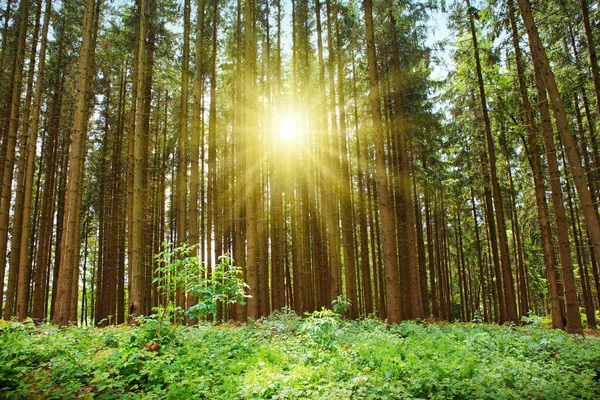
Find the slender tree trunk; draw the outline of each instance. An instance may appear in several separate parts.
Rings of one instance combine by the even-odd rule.
[[[270,170],[271,204],[271,235],[272,241],[271,264],[271,304],[273,310],[280,310],[285,304],[284,252],[284,244],[286,241],[284,234],[284,212],[282,194],[282,181],[283,174],[279,173],[280,169],[275,166],[284,163],[283,156],[275,145],[276,141],[272,140],[272,164]],[[281,105],[281,4],[279,0],[276,2],[277,10],[277,60],[275,69],[276,91],[276,97],[279,108]]]
[[[507,313],[501,317],[501,322],[509,321],[518,323],[518,319],[513,279],[510,262],[510,257],[507,239],[502,197],[498,180],[496,166],[495,147],[492,135],[490,119],[488,113],[484,84],[481,69],[477,39],[474,21],[474,14],[475,10],[469,7],[469,17],[471,33],[474,50],[480,98],[483,115],[491,177],[491,183],[493,195],[495,213],[498,230],[498,236],[500,248],[501,269],[505,303],[506,308],[502,307]]]
[[[370,82],[370,98],[373,118],[376,154],[377,177],[379,200],[382,224],[383,246],[385,257],[384,263],[388,318],[389,323],[399,323],[402,318],[400,294],[400,288],[395,247],[393,218],[389,196],[383,138],[383,132],[381,120],[381,111],[379,95],[376,50],[375,51],[373,17],[372,12],[373,4],[372,0],[365,0],[365,15],[367,48]]]
[[[403,318],[423,318],[425,314],[421,294],[421,287],[419,269],[416,251],[414,207],[411,195],[407,132],[406,130],[403,91],[403,76],[400,61],[396,28],[396,23],[393,10],[393,2],[390,2],[389,15],[392,37],[392,64],[395,107],[395,119],[393,125],[396,144],[395,148],[398,166],[397,170],[400,176],[396,177],[397,186],[396,195],[396,211],[400,218],[396,222],[403,231],[399,236],[405,236],[406,242],[400,241],[399,246],[400,255],[405,254],[407,263],[400,265],[401,282],[404,282],[403,290],[408,292],[408,303],[403,310]]]
[[[571,248],[568,233],[568,229],[563,194],[560,181],[560,172],[557,158],[549,112],[547,101],[544,79],[536,62],[535,74],[538,99],[540,106],[540,113],[542,124],[542,130],[550,178],[550,185],[552,192],[552,200],[554,211],[562,273],[566,308],[566,312],[567,324],[566,328],[568,332],[575,333],[581,331],[581,321],[576,294],[575,281],[571,256]]]
[[[432,230],[431,211],[429,192],[429,180],[427,175],[424,179],[424,198],[425,216],[426,232],[428,265],[429,269],[429,275],[431,306],[431,315],[435,318],[439,317],[439,311],[437,293],[437,289],[435,279],[435,264],[434,241]],[[426,155],[423,155],[422,162],[423,170],[427,172]],[[430,307],[426,307],[427,311]]]
[[[598,110],[600,115],[600,73],[598,69],[598,63],[596,47],[593,34],[594,34],[589,16],[589,9],[587,0],[580,0],[580,5],[582,12],[582,17],[586,39],[589,58],[592,76],[595,92]]]
[[[197,0],[197,15],[196,34],[195,73],[193,84],[193,99],[194,97],[191,137],[191,152],[190,183],[189,228],[189,245],[200,245],[199,219],[200,215],[199,208],[199,194],[200,190],[199,173],[200,133],[201,128],[202,100],[203,52],[204,7],[204,0]],[[193,295],[188,294],[187,302],[189,307],[196,304],[197,300]],[[196,255],[202,255],[203,251],[194,250]]]
[[[10,101],[9,112],[8,130],[5,136],[6,148],[6,155],[4,159],[4,163],[0,202],[0,282],[4,282],[6,263],[6,258],[10,209],[16,141],[19,122],[20,99],[22,86],[22,79],[26,42],[26,37],[30,5],[32,0],[21,0],[18,13],[18,19],[17,42],[13,67],[12,86]],[[3,298],[4,285],[0,284],[0,299]],[[12,315],[12,307],[6,307],[8,311],[8,315]],[[8,296],[7,299],[14,296]]]
[[[245,146],[247,156],[245,169],[246,197],[246,232],[247,248],[246,271],[246,281],[250,287],[248,291],[249,297],[247,303],[247,316],[254,319],[258,318],[260,308],[258,286],[259,282],[258,271],[258,248],[257,193],[259,185],[259,172],[260,166],[259,157],[259,143],[256,129],[255,70],[256,59],[254,50],[255,46],[255,0],[247,0],[244,8],[245,26],[244,80],[245,130],[246,141]]]
[[[487,298],[486,285],[484,273],[484,263],[482,257],[482,253],[479,229],[476,205],[475,204],[475,199],[473,187],[470,187],[471,207],[473,215],[473,219],[475,235],[475,247],[476,249],[480,283],[482,291],[483,315],[483,322],[489,322],[489,315],[486,300]]]
[[[245,179],[246,167],[246,133],[243,120],[244,114],[243,110],[244,104],[244,100],[241,94],[246,81],[241,80],[245,77],[242,68],[242,24],[241,20],[242,10],[242,5],[241,0],[238,0],[236,10],[237,14],[236,29],[236,75],[235,84],[238,94],[234,105],[236,112],[234,131],[234,135],[236,142],[236,151],[235,155],[236,161],[236,222],[234,242],[235,251],[234,256],[243,272],[242,278],[247,282],[247,263],[246,238],[247,234],[246,229],[246,200],[245,196],[247,183]],[[236,311],[236,316],[238,320],[245,320],[247,315],[247,307],[237,306]]]
[[[25,318],[26,310],[20,310],[21,312],[17,315],[16,304],[16,299],[18,294],[18,290],[29,291],[29,281],[31,274],[31,266],[27,263],[27,270],[24,275],[20,275],[20,245],[22,236],[23,208],[25,189],[25,177],[27,165],[27,159],[30,136],[30,121],[34,83],[35,69],[35,63],[37,52],[37,44],[39,36],[39,25],[42,7],[42,2],[38,1],[37,3],[33,37],[31,48],[27,78],[27,87],[25,99],[25,104],[22,117],[23,119],[23,128],[21,132],[19,151],[19,156],[16,192],[12,221],[13,225],[11,235],[11,248],[9,260],[10,267],[8,285],[6,296],[7,297],[5,313],[5,319],[8,319],[8,314],[17,316],[20,321]],[[18,288],[20,284],[22,288]],[[28,245],[26,249],[28,252]]]
[[[135,117],[133,135],[132,186],[131,243],[130,241],[131,261],[129,268],[130,289],[129,302],[129,314],[130,318],[135,318],[143,312],[144,297],[143,270],[143,189],[142,185],[144,149],[143,112],[146,53],[145,42],[146,22],[148,5],[146,0],[139,0],[138,7],[138,21],[136,77]]]
[[[517,76],[519,83],[519,90],[524,111],[525,127],[527,131],[528,156],[533,174],[538,220],[542,245],[542,252],[547,276],[550,301],[552,313],[552,326],[559,329],[563,328],[561,311],[556,280],[555,260],[551,241],[551,229],[549,221],[544,180],[545,173],[540,158],[541,151],[535,128],[531,105],[529,100],[525,78],[525,74],[521,50],[519,44],[520,37],[517,28],[513,0],[508,0],[508,10],[512,31],[512,39],[516,62]]]
[[[582,210],[593,246],[596,257],[600,257],[600,223],[583,171],[580,158],[569,125],[568,120],[561,97],[544,48],[539,36],[533,17],[529,0],[517,0],[528,35],[533,59],[546,86],[554,114],[556,125],[563,143],[570,170],[579,198]],[[567,331],[578,333],[581,329],[579,317],[567,325]],[[574,314],[575,305],[569,304]],[[571,278],[563,276],[563,281]]]
[[[362,288],[365,306],[364,315],[369,315],[373,313],[373,302],[371,272],[369,256],[368,229],[364,193],[366,192],[365,179],[366,161],[363,161],[363,150],[361,144],[361,137],[363,133],[359,128],[359,124],[358,107],[357,103],[358,99],[358,94],[356,82],[356,68],[353,55],[352,58],[352,71],[353,93],[354,118],[356,137],[356,156],[358,188],[358,205],[357,218],[359,227],[360,257],[360,263],[362,271]]]
[[[83,172],[80,167],[85,156],[85,150],[87,129],[88,105],[88,83],[92,54],[94,52],[93,45],[94,14],[96,2],[92,0],[87,0],[83,18],[83,32],[82,45],[80,51],[75,109],[68,166],[68,176],[66,186],[64,228],[61,244],[61,257],[57,288],[57,296],[52,320],[62,326],[69,324],[71,315],[73,277],[78,266],[79,254],[75,254],[78,247],[79,237],[78,227],[80,218],[79,211],[81,200],[81,176]]]
[[[350,163],[348,155],[347,134],[347,126],[345,108],[346,103],[344,85],[346,79],[344,71],[343,58],[343,46],[339,29],[339,21],[336,25],[336,32],[338,39],[338,54],[337,61],[338,83],[338,92],[340,127],[340,144],[339,151],[341,158],[341,182],[340,193],[342,233],[344,256],[344,265],[346,289],[346,297],[351,303],[348,313],[349,318],[354,319],[358,317],[357,275],[356,268],[354,233],[355,229],[352,210],[351,196],[352,188],[351,186]],[[334,148],[334,153],[338,150]]]
[[[45,176],[42,190],[41,213],[39,220],[39,248],[37,254],[36,265],[39,272],[36,276],[34,284],[34,299],[32,318],[41,319],[46,316],[47,292],[47,282],[50,276],[51,246],[54,221],[54,213],[56,177],[59,161],[59,134],[61,119],[63,78],[64,24],[58,28],[58,50],[56,64],[56,72],[54,78],[55,85],[49,107],[47,138],[48,147],[44,153],[44,166]]]

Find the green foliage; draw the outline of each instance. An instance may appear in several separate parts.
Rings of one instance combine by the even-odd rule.
[[[389,327],[378,320],[346,321],[330,310],[321,310],[301,319],[288,309],[283,309],[264,319],[257,320],[246,326],[170,326],[158,352],[146,348],[147,341],[156,335],[157,319],[142,319],[137,327],[122,326],[99,329],[8,324],[0,325],[0,398],[74,398],[78,397],[107,399],[126,398],[294,399],[299,398],[387,399],[413,398],[452,399],[591,399],[600,397],[600,340],[596,337],[582,337],[533,326],[512,328],[478,324],[434,324],[407,322]]]
[[[154,282],[158,284],[158,289],[165,298],[170,299],[178,289],[193,295],[197,299],[197,303],[189,308],[186,312],[187,317],[194,319],[205,318],[211,315],[216,316],[217,304],[229,305],[235,303],[245,304],[245,290],[248,286],[240,277],[242,273],[241,268],[233,265],[229,254],[221,255],[218,259],[219,263],[211,267],[206,266],[194,255],[197,245],[192,246],[182,243],[179,247],[175,247],[171,244],[163,243],[164,250],[155,256],[158,266],[155,272]],[[166,305],[156,309],[159,321],[167,319],[181,311],[169,300]]]
[[[537,315],[532,311],[530,311],[526,314],[528,315],[524,315],[521,317],[521,321],[525,324],[529,324],[537,327],[542,326],[543,322],[543,318]]]
[[[321,311],[315,311],[311,313],[306,312],[305,315],[308,317],[304,319],[299,331],[304,334],[307,338],[316,344],[331,349],[336,342],[337,332],[337,328],[340,322],[340,316],[331,310],[323,308]]]
[[[276,335],[292,334],[298,331],[302,323],[302,319],[292,310],[288,307],[283,307],[282,309],[273,311],[269,317],[259,319],[255,324],[257,328],[269,331],[271,334]]]
[[[351,301],[344,296],[343,295],[339,295],[336,299],[332,301],[332,310],[336,313],[340,315],[345,315],[348,311],[348,310],[351,305]]]

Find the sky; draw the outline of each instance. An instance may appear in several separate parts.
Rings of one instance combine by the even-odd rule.
[[[450,38],[452,38],[452,34],[448,28],[448,21],[446,13],[439,11],[434,11],[430,12],[431,18],[429,22],[429,30],[427,39],[425,44],[434,50],[434,54],[439,60],[439,62],[434,62],[432,70],[432,78],[436,80],[444,79],[453,67],[451,55],[450,40],[442,49],[440,42],[446,41]]]

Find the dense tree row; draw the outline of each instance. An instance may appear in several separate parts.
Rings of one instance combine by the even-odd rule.
[[[599,151],[597,133],[600,114],[600,78],[596,53],[598,5],[557,1],[530,4],[530,0],[483,2],[455,1],[446,9],[453,35],[452,70],[444,81],[432,81],[431,69],[442,60],[426,44],[434,4],[412,1],[273,0],[217,1],[138,0],[134,2],[6,0],[1,4],[0,95],[0,169],[3,173],[0,201],[0,290],[3,317],[47,319],[63,325],[77,322],[107,324],[124,322],[170,300],[156,288],[154,256],[165,242],[196,244],[199,258],[212,266],[225,251],[232,254],[250,288],[247,306],[221,307],[215,318],[255,319],[288,305],[299,313],[329,306],[341,295],[350,300],[349,318],[374,314],[391,322],[420,318],[518,322],[526,313],[551,314],[553,326],[577,333],[582,330],[581,306],[589,327],[595,327],[600,298]],[[172,294],[175,304],[186,309],[198,301],[181,286]]]

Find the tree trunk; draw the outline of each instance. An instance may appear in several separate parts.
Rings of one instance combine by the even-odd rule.
[[[132,193],[131,236],[130,249],[131,253],[130,277],[129,314],[130,322],[134,324],[134,318],[140,315],[143,311],[144,298],[143,269],[143,193],[142,180],[143,176],[144,140],[145,132],[143,132],[143,111],[146,55],[145,42],[146,22],[148,5],[146,0],[139,0],[138,7],[138,21],[136,77],[135,118],[133,136],[133,144]]]
[[[543,77],[536,62],[535,74],[536,76],[536,85],[542,125],[542,131],[545,147],[550,179],[550,184],[552,192],[552,201],[554,210],[557,233],[566,307],[567,331],[573,333],[581,331],[581,322],[576,294],[576,290],[571,255],[571,248],[568,233],[568,229],[563,194],[560,182],[560,173],[553,136],[549,110],[547,104],[547,100]]]
[[[537,136],[525,79],[525,74],[521,50],[519,44],[520,37],[517,28],[513,0],[508,0],[508,10],[511,26],[512,40],[515,56],[520,95],[524,112],[525,126],[527,132],[528,156],[533,174],[538,220],[542,245],[542,252],[548,280],[548,285],[552,316],[552,324],[553,328],[563,329],[559,298],[556,283],[556,275],[553,250],[551,240],[551,229],[549,221],[544,180],[545,173],[540,158],[541,150]]]
[[[384,264],[388,318],[388,323],[399,323],[402,319],[400,292],[400,287],[394,236],[393,218],[389,196],[383,138],[379,92],[379,81],[377,69],[377,62],[374,38],[374,31],[372,10],[373,6],[372,0],[365,0],[365,15],[367,50],[370,81],[370,96],[374,128],[376,155],[377,177],[379,200],[379,206],[381,214],[382,228],[382,239],[385,258]]]
[[[83,18],[83,36],[79,62],[76,98],[73,127],[71,135],[71,147],[69,156],[65,203],[64,228],[61,244],[61,256],[57,287],[57,296],[52,320],[62,326],[69,324],[71,315],[71,302],[73,277],[78,266],[79,255],[74,253],[78,249],[79,236],[79,222],[80,216],[78,212],[80,207],[82,187],[80,185],[83,172],[80,167],[85,156],[85,151],[87,128],[88,106],[88,87],[89,71],[91,67],[91,58],[94,51],[93,44],[94,14],[96,2],[92,0],[87,0]]]
[[[31,0],[21,0],[18,13],[19,13],[17,36],[17,44],[13,66],[12,87],[10,100],[8,130],[5,136],[6,148],[6,155],[4,161],[0,201],[0,282],[4,282],[6,263],[6,258],[10,209],[16,141],[18,131],[19,119],[20,100],[22,85],[22,79],[26,42],[26,37],[30,5]],[[12,315],[12,306],[6,307],[5,316]],[[0,284],[0,299],[3,298],[4,285]],[[16,277],[17,266],[15,266],[15,279]],[[7,297],[7,302],[13,295]]]
[[[529,0],[517,0],[528,35],[533,59],[546,86],[552,107],[557,128],[561,137],[571,173],[579,198],[596,257],[600,257],[600,225],[593,201],[584,176],[580,158],[571,133],[563,103],[544,48],[538,33],[533,17]],[[582,329],[577,322],[581,318],[577,318],[571,327],[567,326],[568,332],[578,332]]]
[[[255,80],[255,66],[256,62],[255,45],[255,0],[247,0],[244,8],[245,24],[244,82],[245,128],[245,147],[247,155],[245,169],[246,197],[246,227],[245,225],[247,244],[246,273],[246,280],[249,287],[248,291],[249,297],[247,303],[247,316],[254,319],[258,319],[260,308],[258,286],[259,282],[258,271],[258,247],[257,194],[259,186],[259,146],[256,121]]]
[[[505,305],[506,315],[501,316],[501,322],[511,321],[517,323],[518,319],[513,279],[510,262],[510,258],[503,208],[503,203],[497,173],[494,140],[492,136],[490,119],[488,113],[484,84],[481,69],[477,39],[474,21],[474,14],[476,11],[470,7],[467,0],[471,33],[474,50],[480,98],[483,115],[491,177],[491,183],[493,195],[495,213],[498,230],[498,236],[500,248],[501,269]]]

